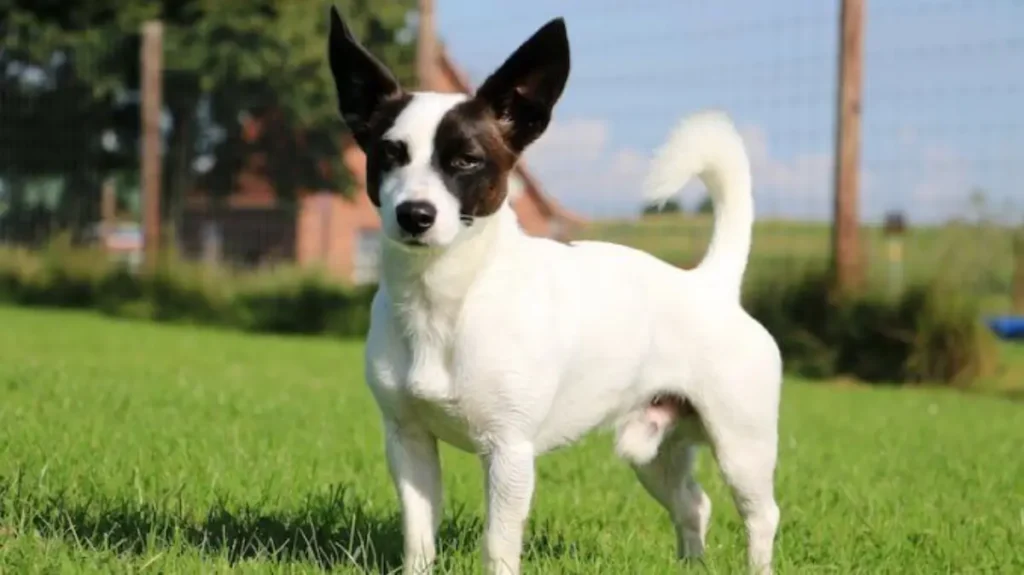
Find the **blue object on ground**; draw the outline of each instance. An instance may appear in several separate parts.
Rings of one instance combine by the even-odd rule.
[[[999,316],[988,319],[988,324],[991,330],[998,336],[1003,339],[1024,339],[1024,316]]]

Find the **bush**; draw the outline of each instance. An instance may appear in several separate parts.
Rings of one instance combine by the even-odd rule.
[[[0,248],[0,300],[15,304],[96,309],[115,317],[220,326],[256,332],[333,335],[341,337],[364,336],[368,328],[373,288],[350,288],[334,282],[316,271],[285,267],[251,273],[234,273],[224,269],[213,269],[165,255],[154,274],[137,274],[113,263],[102,252],[72,247],[68,241],[57,240],[41,253]],[[815,270],[797,275],[759,273],[744,297],[746,308],[767,327],[780,343],[787,371],[810,378],[850,376],[869,382],[905,383],[932,382],[965,385],[994,368],[995,347],[992,337],[980,321],[977,305],[962,292],[940,283],[915,285],[896,298],[874,293],[852,298],[834,298],[826,272]]]
[[[235,304],[245,326],[252,331],[306,334],[324,333],[338,335],[365,334],[369,326],[369,308],[373,290],[367,289],[350,289],[331,282],[320,275],[306,272],[299,274],[279,274],[269,277],[259,278],[242,288],[235,299]]]
[[[1024,314],[1024,226],[1014,231],[1013,242],[1013,260],[1012,285],[1011,289],[1012,309],[1014,313],[1020,314]]]
[[[744,296],[746,308],[774,335],[780,344],[787,371],[811,378],[850,376],[867,382],[904,383],[926,382],[965,385],[994,369],[996,352],[993,338],[981,323],[978,306],[961,292],[938,283],[914,285],[897,297],[871,293],[856,297],[833,296],[828,274],[816,270],[788,280],[778,277],[758,286]]]
[[[57,307],[90,307],[96,296],[98,282],[114,268],[101,253],[74,248],[68,236],[59,236],[52,241],[43,252],[37,254],[23,249],[0,249],[0,299],[23,305],[35,305]]]
[[[0,301],[17,305],[93,309],[116,317],[228,327],[250,331],[331,335],[345,337],[365,335],[369,324],[369,306],[373,288],[350,288],[331,281],[317,272],[285,267],[258,272],[233,273],[225,269],[213,269],[165,255],[153,274],[137,273],[110,261],[109,257],[101,251],[74,247],[68,241],[56,240],[40,253],[0,247]]]

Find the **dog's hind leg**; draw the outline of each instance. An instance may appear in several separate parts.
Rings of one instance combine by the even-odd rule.
[[[720,404],[701,413],[702,420],[712,445],[714,454],[726,483],[730,486],[735,503],[744,522],[748,540],[748,559],[752,571],[760,575],[770,575],[774,541],[780,518],[780,511],[774,497],[774,474],[777,456],[777,419],[775,414],[759,410],[770,406],[773,402],[764,397],[765,402],[752,409],[737,409],[735,405]]]
[[[644,465],[634,465],[633,469],[644,488],[668,511],[676,532],[678,557],[682,559],[696,559],[703,555],[712,506],[710,500],[693,476],[697,445],[685,441],[669,439],[661,447],[656,457]]]

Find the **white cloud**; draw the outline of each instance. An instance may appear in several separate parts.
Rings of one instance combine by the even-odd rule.
[[[772,154],[765,131],[759,126],[747,126],[740,129],[750,159],[756,204],[759,215],[774,217],[807,218],[821,219],[830,217],[831,211],[830,193],[833,174],[833,159],[829,153],[821,152],[799,154],[789,159],[779,159]]]
[[[554,122],[547,131],[526,153],[525,160],[551,194],[568,207],[581,213],[597,217],[623,217],[637,214],[641,206],[640,189],[650,159],[647,153],[631,148],[615,148],[608,123],[597,119],[579,119],[565,122]],[[758,127],[745,127],[741,132],[747,145],[752,167],[759,213],[766,216],[827,218],[830,213],[831,157],[825,153],[798,155],[786,161],[772,156],[765,131]],[[683,190],[681,197],[685,203],[692,205],[701,194],[701,186],[695,183]]]
[[[641,205],[640,190],[649,160],[648,152],[626,147],[617,147],[608,124],[600,119],[577,119],[552,124],[544,135],[527,151],[525,160],[549,193],[571,209],[592,217],[627,217],[636,215]],[[907,210],[913,221],[934,221],[956,215],[966,209],[974,173],[968,160],[953,147],[934,142],[922,142],[913,129],[905,127],[891,133],[897,147],[874,170],[864,167],[864,156],[862,152],[860,216],[864,220],[878,221],[889,209]],[[761,126],[749,125],[740,128],[751,162],[758,216],[766,218],[830,219],[832,210],[833,159],[830,149],[780,157],[772,146],[770,135]],[[694,183],[681,193],[683,202],[691,206],[702,193],[700,183]]]
[[[528,149],[524,159],[531,170],[535,172],[547,191],[567,207],[584,215],[599,217],[631,215],[638,212],[640,203],[640,186],[647,168],[648,157],[633,149],[613,147],[609,126],[606,122],[594,119],[580,119],[563,122],[553,122],[543,136]]]
[[[939,144],[932,144],[921,149],[918,159],[920,175],[917,181],[911,189],[911,198],[916,202],[947,202],[963,199],[970,188],[970,171],[965,159],[958,155],[952,148]]]

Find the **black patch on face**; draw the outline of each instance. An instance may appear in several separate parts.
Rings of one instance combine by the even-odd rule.
[[[364,150],[366,154],[366,161],[367,193],[372,203],[376,206],[380,207],[379,188],[384,174],[393,169],[407,164],[410,160],[407,145],[403,142],[383,139],[384,134],[391,128],[395,121],[411,100],[412,96],[407,93],[403,93],[382,103],[375,111],[368,123],[366,143]]]
[[[507,145],[492,111],[485,103],[474,99],[458,104],[446,113],[438,125],[434,139],[434,154],[432,161],[436,169],[443,175],[449,190],[460,201],[460,215],[463,223],[471,223],[472,218],[491,215],[499,209],[507,194],[507,175],[515,164],[517,156]]]

